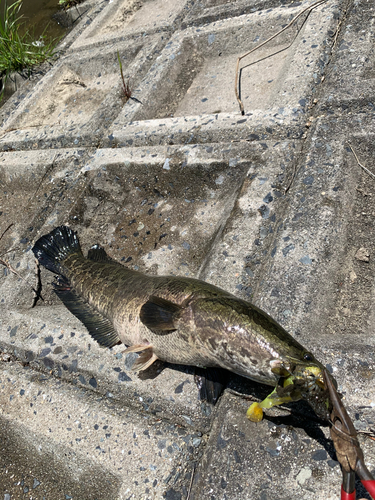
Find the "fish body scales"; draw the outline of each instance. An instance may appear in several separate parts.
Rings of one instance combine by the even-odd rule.
[[[54,284],[55,291],[66,307],[82,321],[93,338],[102,346],[111,347],[120,341],[128,347],[126,351],[140,353],[136,364],[139,370],[146,369],[157,359],[177,364],[193,365],[205,368],[215,367],[226,369],[253,380],[274,386],[281,379],[286,386],[280,386],[277,393],[278,401],[295,400],[305,394],[315,401],[317,392],[324,390],[322,383],[322,365],[280,325],[266,313],[250,303],[206,282],[186,277],[168,276],[151,276],[130,269],[111,259],[101,247],[96,245],[89,250],[87,258],[83,256],[76,233],[66,226],[60,226],[38,240],[33,247],[33,252],[41,264],[59,276]]]

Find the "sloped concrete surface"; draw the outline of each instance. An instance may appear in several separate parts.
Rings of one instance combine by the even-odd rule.
[[[366,0],[327,1],[241,63],[241,95],[246,111],[241,116],[234,92],[235,59],[282,29],[311,2],[193,0],[180,2],[115,0],[91,2],[74,29],[62,42],[60,58],[40,81],[26,82],[1,109],[0,149],[0,397],[0,497],[6,499],[188,500],[300,499],[333,500],[339,497],[341,474],[327,428],[303,402],[271,410],[263,421],[254,425],[245,418],[250,401],[267,396],[269,388],[232,376],[216,407],[199,401],[193,368],[159,363],[137,376],[131,369],[135,354],[125,355],[123,345],[103,350],[91,338],[83,325],[64,308],[51,289],[52,274],[41,268],[42,300],[34,301],[39,278],[31,248],[36,239],[62,223],[77,231],[84,251],[99,242],[111,256],[127,266],[150,274],[200,277],[258,305],[274,317],[333,373],[358,432],[369,469],[375,471],[374,441],[370,437],[375,425],[374,247],[375,181],[360,165],[374,171],[374,5]],[[121,57],[126,78],[137,100],[123,98],[117,54]],[[358,497],[369,498],[358,484]]]
[[[18,498],[21,492],[56,498],[88,498],[155,497],[162,497],[168,486],[170,475],[173,479],[182,469],[179,464],[190,462],[202,439],[200,433],[189,433],[175,423],[166,423],[152,415],[146,416],[117,405],[111,398],[102,398],[83,389],[78,389],[46,375],[42,375],[13,363],[2,366],[1,376],[2,388],[2,454],[2,487]]]

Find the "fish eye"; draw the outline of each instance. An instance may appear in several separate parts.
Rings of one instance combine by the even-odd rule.
[[[305,352],[303,356],[303,358],[304,360],[310,362],[308,361],[313,361],[313,359],[314,359],[312,354],[308,352]]]

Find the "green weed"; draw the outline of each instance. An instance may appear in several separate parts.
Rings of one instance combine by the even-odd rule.
[[[120,71],[122,83],[123,96],[126,102],[131,98],[132,94],[132,90],[130,86],[130,80],[129,78],[126,82],[123,73],[122,62],[120,56],[119,51],[117,51],[117,56],[119,64]]]
[[[142,104],[142,102],[132,95],[133,91],[132,87],[130,85],[130,78],[126,81],[124,77],[122,63],[120,56],[119,51],[117,51],[117,56],[119,65],[122,84],[123,98],[125,103],[130,99],[131,99],[140,104]]]

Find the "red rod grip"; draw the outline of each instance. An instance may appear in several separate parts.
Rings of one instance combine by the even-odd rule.
[[[352,493],[346,493],[342,485],[341,488],[341,500],[356,500],[356,493],[355,489]],[[370,482],[372,481],[367,481]]]
[[[374,500],[375,498],[375,480],[362,480],[361,482],[373,498]]]

